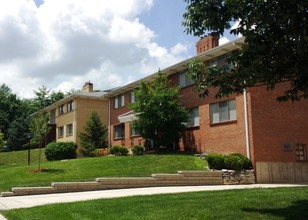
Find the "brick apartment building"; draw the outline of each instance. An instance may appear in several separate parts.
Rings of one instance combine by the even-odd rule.
[[[193,86],[186,73],[187,63],[191,60],[197,58],[209,65],[219,65],[224,63],[230,52],[239,49],[245,38],[239,38],[231,42],[218,46],[218,38],[209,37],[200,40],[196,45],[198,54],[194,57],[171,66],[160,71],[168,76],[171,82],[171,86],[179,86],[181,90],[181,104],[190,111],[190,121],[187,123],[188,127],[179,144],[180,150],[210,153],[214,152],[226,154],[231,153],[241,153],[251,159],[254,165],[258,182],[308,182],[308,164],[307,155],[308,133],[308,99],[297,102],[277,103],[276,98],[289,85],[285,83],[278,84],[274,91],[267,91],[266,87],[258,87],[248,88],[243,94],[226,97],[219,99],[214,99],[215,91],[213,87],[208,97],[200,98],[193,90]],[[134,91],[139,85],[141,80],[151,82],[157,73],[112,91],[104,96],[109,98],[109,145],[124,145],[130,147],[137,144],[145,144],[144,140],[135,132],[131,125],[135,117],[134,113],[129,109],[129,103],[135,101]]]

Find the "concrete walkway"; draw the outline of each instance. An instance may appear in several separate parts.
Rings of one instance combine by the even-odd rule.
[[[265,188],[290,187],[304,186],[308,187],[308,185],[304,184],[253,184],[249,185],[226,185],[204,186],[193,186],[171,187],[158,187],[142,188],[124,189],[110,190],[92,191],[82,192],[66,193],[52,194],[36,195],[26,196],[4,197],[0,198],[0,210],[6,210],[20,208],[25,208],[49,204],[70,202],[90,200],[96,199],[111,198],[115,198],[133,196],[148,195],[161,194],[178,193],[187,192],[210,191],[237,189]],[[0,220],[6,219],[0,215]]]

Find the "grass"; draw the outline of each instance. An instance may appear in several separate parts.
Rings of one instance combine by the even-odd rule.
[[[62,161],[55,161],[51,162],[44,160],[42,160],[41,167],[48,170],[46,172],[36,173],[30,171],[37,169],[38,159],[34,160],[34,158],[31,166],[26,166],[27,162],[21,162],[22,160],[17,158],[26,157],[26,151],[22,152],[19,152],[12,152],[0,153],[0,160],[2,164],[0,167],[0,192],[9,191],[11,187],[28,186],[47,186],[51,184],[51,182],[72,181],[92,181],[97,177],[130,177],[149,176],[153,173],[175,173],[179,170],[205,170],[206,163],[193,155],[183,154],[176,154],[156,155],[152,154],[140,156],[115,156],[77,159]],[[36,151],[32,151],[33,155]],[[42,158],[44,158],[44,154],[42,154]]]
[[[119,220],[126,219],[132,219],[136,220],[141,219],[178,219],[259,219],[288,220],[299,219],[308,219],[308,187],[296,187],[292,188],[254,189],[200,192],[192,193],[185,193],[162,195],[130,197],[113,199],[104,199],[80,202],[50,205],[24,209],[18,209],[0,212],[10,220],[26,219],[30,220],[41,219],[49,220],[58,219],[115,219]]]

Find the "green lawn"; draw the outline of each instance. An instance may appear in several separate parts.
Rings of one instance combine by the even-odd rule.
[[[136,220],[141,219],[153,220],[160,219],[176,220],[183,219],[233,219],[249,219],[254,220],[258,219],[291,220],[297,220],[308,219],[308,187],[292,188],[258,189],[215,191],[161,195],[131,197],[112,199],[104,199],[81,202],[50,205],[25,209],[19,209],[1,212],[6,218],[15,220],[22,219],[32,220],[37,219],[51,220],[58,219],[113,219],[117,220],[126,219],[132,219]]]
[[[50,162],[45,160],[42,160],[41,168],[48,169],[47,172],[35,173],[30,171],[37,169],[38,157],[33,161],[31,166],[27,166],[27,160],[22,161],[21,157],[27,158],[26,151],[22,152],[14,152],[0,153],[0,160],[2,165],[0,165],[0,192],[9,191],[11,187],[26,186],[46,186],[51,184],[51,182],[72,181],[92,181],[97,177],[120,177],[131,176],[135,177],[142,176],[149,176],[153,173],[175,173],[179,170],[206,170],[206,163],[193,155],[183,154],[174,154],[158,155],[152,154],[140,156],[114,156],[91,158],[86,158],[63,161],[58,161]],[[31,155],[38,152],[32,151]],[[42,154],[42,159],[44,158],[44,154]]]

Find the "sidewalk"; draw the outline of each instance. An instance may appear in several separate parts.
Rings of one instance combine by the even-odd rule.
[[[193,186],[171,187],[161,187],[139,188],[124,189],[110,190],[92,191],[82,192],[66,193],[52,194],[36,195],[26,196],[4,197],[0,198],[0,210],[6,210],[20,208],[25,208],[48,204],[61,203],[89,200],[107,198],[115,198],[131,196],[148,195],[160,194],[177,193],[187,192],[210,191],[236,189],[264,188],[289,187],[304,186],[308,186],[304,184],[300,185],[301,184],[253,184],[249,185],[226,185],[204,186]]]

